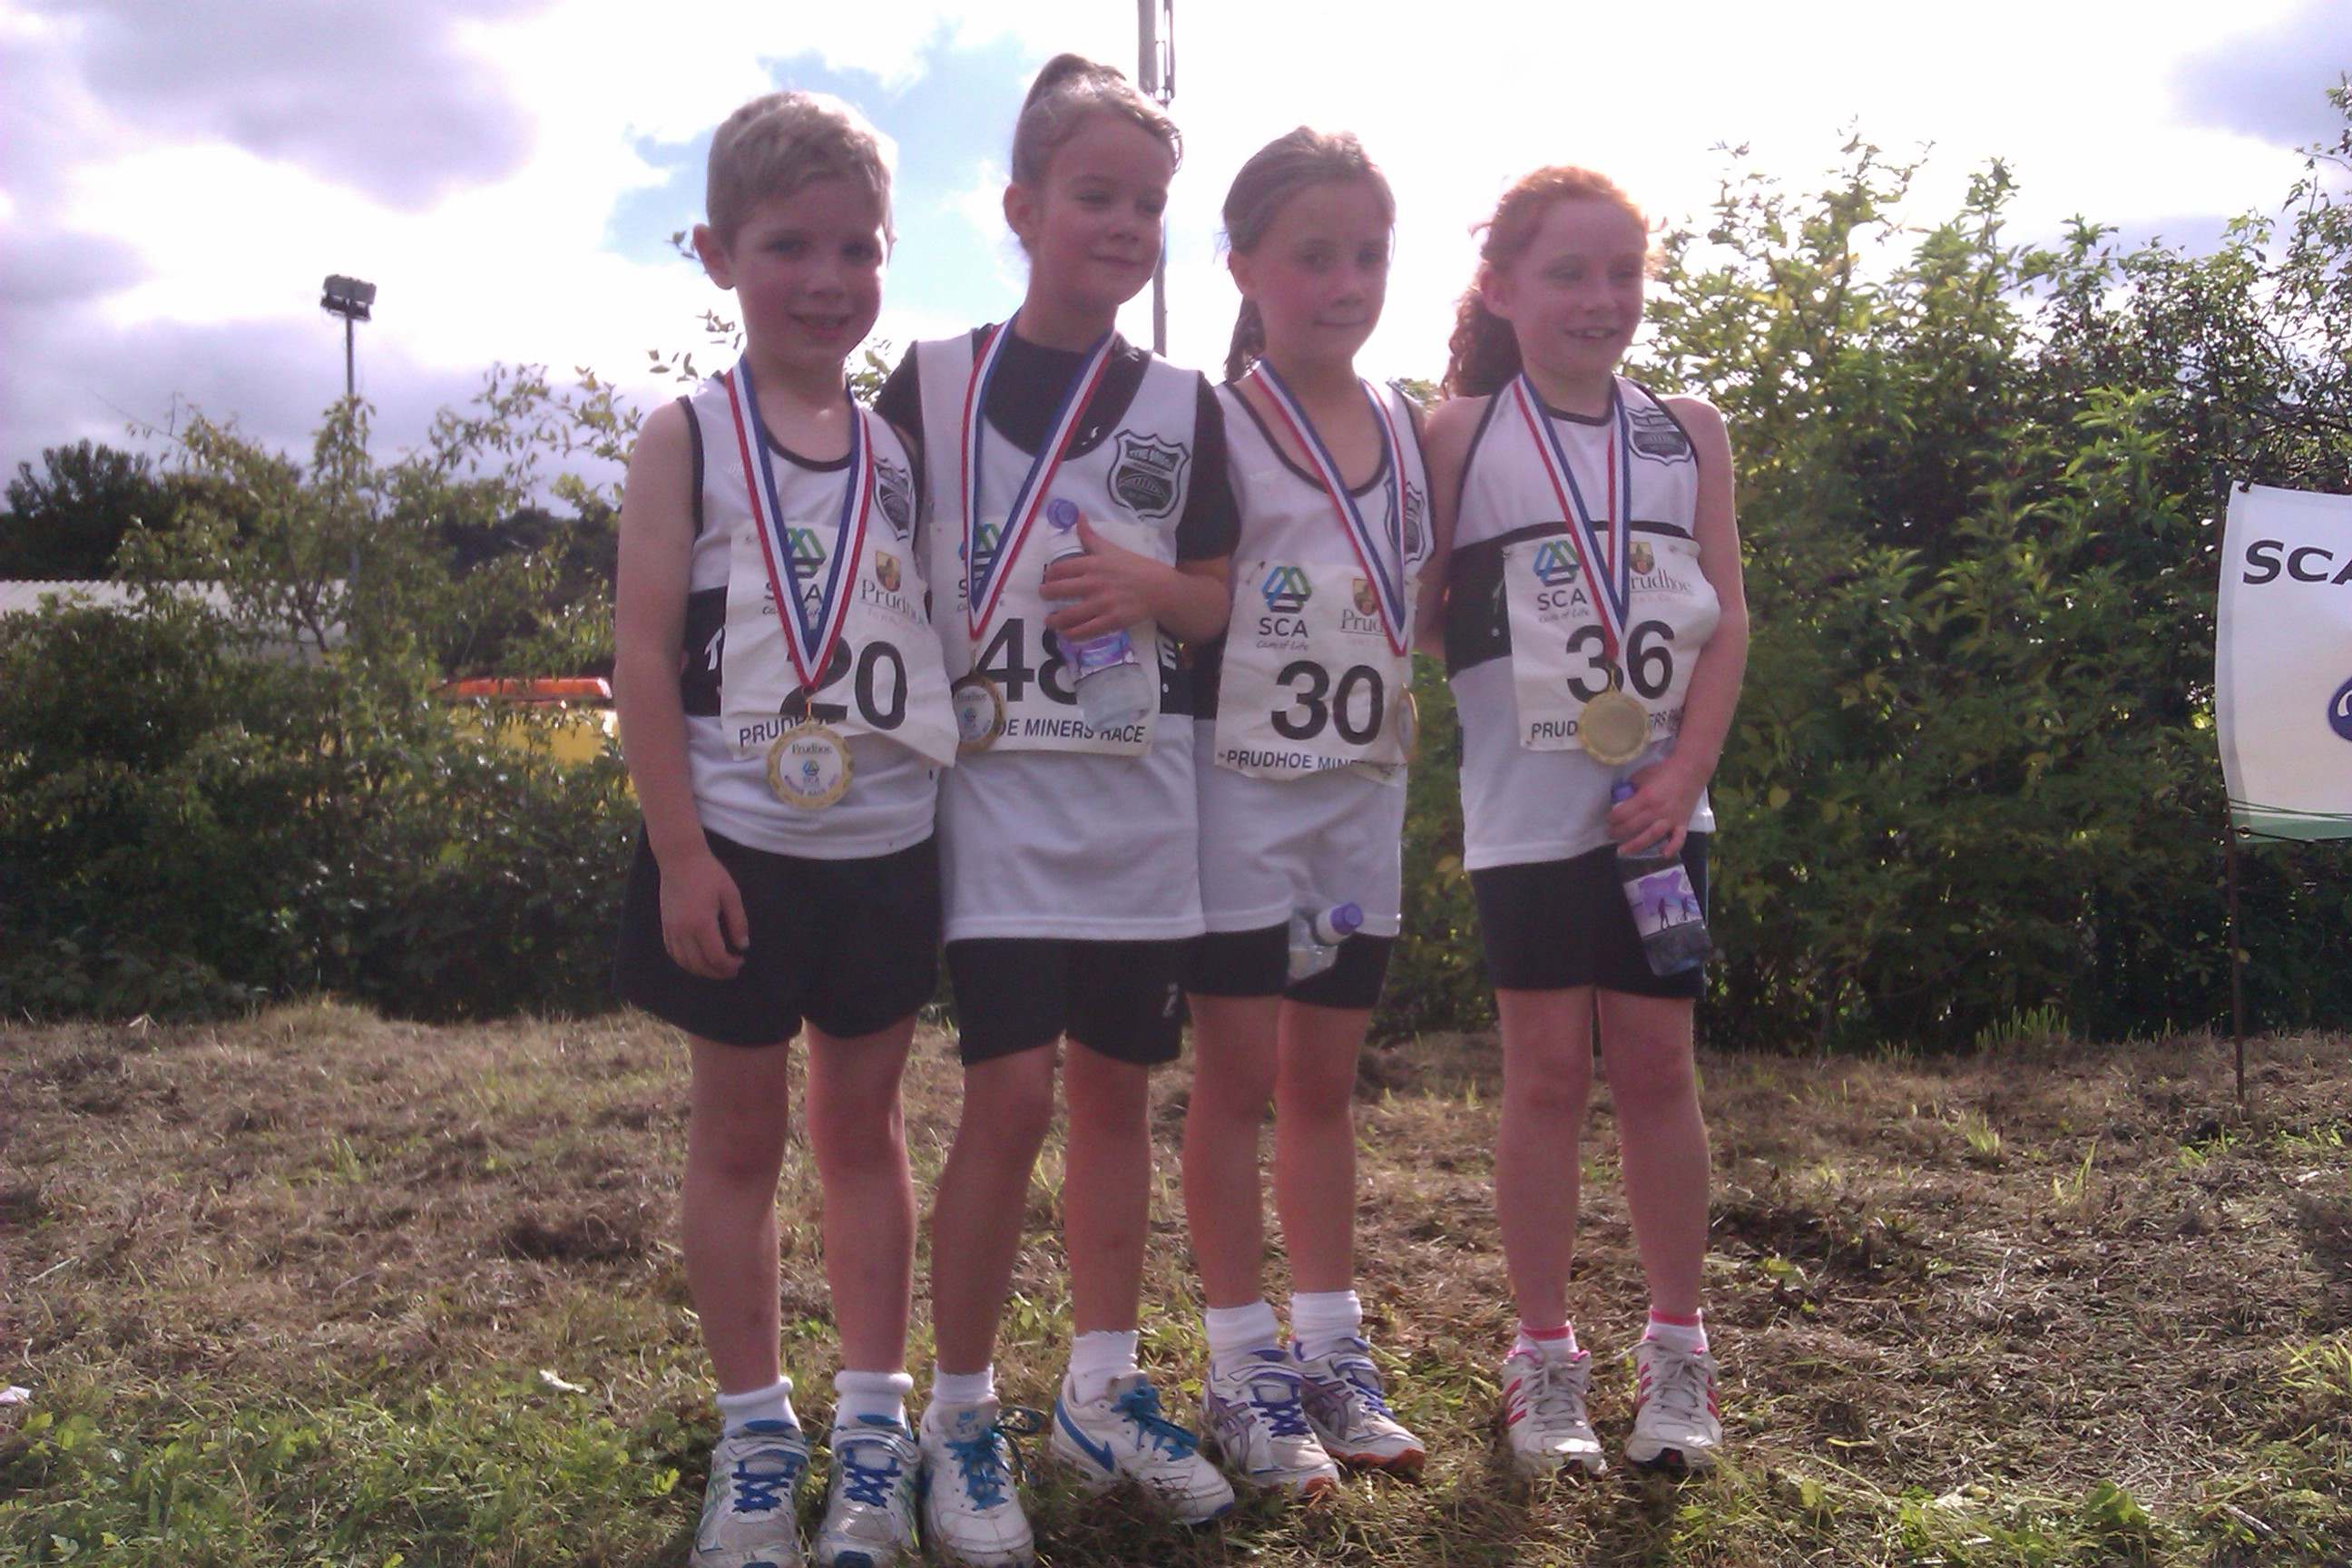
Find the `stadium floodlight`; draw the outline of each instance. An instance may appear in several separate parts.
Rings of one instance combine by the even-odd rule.
[[[346,400],[355,399],[354,322],[372,320],[372,308],[377,290],[375,284],[342,275],[329,275],[324,281],[320,308],[343,318],[346,339]]]

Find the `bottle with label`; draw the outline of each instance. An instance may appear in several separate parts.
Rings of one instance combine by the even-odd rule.
[[[1296,909],[1289,923],[1288,982],[1295,984],[1327,971],[1336,963],[1340,943],[1362,926],[1363,915],[1360,904],[1350,901],[1322,907],[1307,906]]]
[[[1660,977],[1698,968],[1712,949],[1702,909],[1687,869],[1680,858],[1656,847],[1638,854],[1619,849],[1618,868],[1624,893],[1650,968]],[[1612,789],[1612,802],[1622,801],[1633,793],[1633,785],[1621,779]]]
[[[1080,711],[1088,727],[1098,732],[1140,723],[1157,706],[1157,672],[1142,667],[1127,629],[1121,628],[1083,640],[1055,635],[1071,669]],[[1071,501],[1056,496],[1046,503],[1045,519],[1052,530],[1046,564],[1086,552],[1076,529],[1084,513]]]

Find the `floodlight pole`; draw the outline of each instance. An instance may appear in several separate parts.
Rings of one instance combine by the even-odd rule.
[[[1142,91],[1165,107],[1173,97],[1173,0],[1139,0],[1139,84]],[[1166,272],[1165,229],[1152,279],[1152,331],[1154,353],[1165,354],[1167,347]],[[1163,9],[1168,16],[1168,36],[1164,52],[1158,32],[1159,15]]]
[[[323,282],[320,307],[342,318],[345,327],[346,347],[346,403],[355,401],[355,322],[371,319],[376,285],[343,275],[330,275]]]
[[[2225,798],[2225,851],[2231,968],[2231,1020],[2234,1047],[2236,1096],[2242,1110],[2245,1101],[2245,1047],[2242,984],[2242,950],[2240,920],[2239,879],[2239,837],[2232,806]]]
[[[342,319],[344,323],[346,342],[346,402],[355,401],[355,318],[346,314]]]

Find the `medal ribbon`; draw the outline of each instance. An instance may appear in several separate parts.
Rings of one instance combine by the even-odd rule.
[[[1267,362],[1260,359],[1249,373],[1269,397],[1297,445],[1307,453],[1360,564],[1376,588],[1383,629],[1393,651],[1401,657],[1409,651],[1405,584],[1404,506],[1400,442],[1387,405],[1368,383],[1359,382],[1372,407],[1384,460],[1390,536],[1381,540],[1363,517],[1337,465],[1303,407]]]
[[[874,495],[875,463],[865,415],[845,387],[851,411],[848,468],[835,551],[824,568],[814,615],[803,595],[801,579],[777,491],[767,432],[760,416],[748,356],[730,373],[719,376],[728,392],[751,510],[772,591],[787,631],[787,645],[804,688],[814,689],[840,635],[853,596],[842,591],[861,556]]]
[[[1524,369],[1513,384],[1517,402],[1569,524],[1569,535],[1589,580],[1592,582],[1603,635],[1603,658],[1614,666],[1625,632],[1631,596],[1630,526],[1632,475],[1629,422],[1622,395],[1612,383],[1613,426],[1604,458],[1606,522],[1609,542],[1608,575],[1603,576],[1600,556],[1601,535],[1538,395]]]
[[[969,636],[977,640],[1003,590],[1004,575],[998,568],[1014,558],[1037,513],[1043,509],[1049,488],[1093,394],[1107,367],[1116,333],[1108,331],[1097,341],[1065,390],[1049,423],[1046,439],[1034,457],[993,546],[983,551],[980,540],[981,460],[986,393],[1003,351],[1013,336],[1011,321],[993,329],[975,360],[961,416],[960,448],[964,557],[970,583],[967,608]]]

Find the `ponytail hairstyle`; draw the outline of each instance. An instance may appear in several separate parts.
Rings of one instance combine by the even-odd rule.
[[[1235,254],[1251,254],[1288,201],[1306,187],[1321,182],[1363,181],[1374,191],[1385,219],[1394,226],[1394,202],[1390,184],[1351,132],[1325,132],[1302,125],[1263,146],[1237,171],[1222,208],[1227,248]],[[1224,366],[1227,380],[1238,380],[1264,352],[1264,327],[1256,302],[1244,299]]]
[[[1076,133],[1087,116],[1102,111],[1127,120],[1163,144],[1173,164],[1181,163],[1181,135],[1164,108],[1135,87],[1118,69],[1066,51],[1049,59],[1034,79],[1016,121],[1011,153],[1011,176],[1013,184],[1042,190],[1053,154]]]
[[[1648,218],[1621,187],[1595,171],[1577,166],[1557,165],[1538,168],[1506,190],[1490,219],[1472,231],[1484,230],[1478,276],[1459,299],[1442,390],[1450,396],[1475,396],[1495,394],[1520,372],[1522,359],[1511,323],[1492,314],[1486,306],[1482,286],[1486,274],[1509,266],[1528,248],[1546,216],[1557,202],[1580,199],[1602,202],[1620,208],[1648,232]]]

